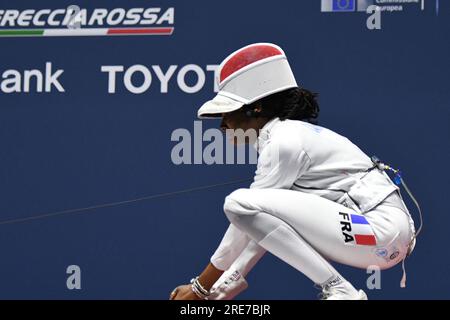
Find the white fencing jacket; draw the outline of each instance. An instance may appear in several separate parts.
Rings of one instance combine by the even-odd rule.
[[[367,155],[348,139],[326,128],[301,121],[289,120],[281,121],[278,117],[270,121],[261,129],[256,146],[259,155],[254,180],[249,188],[268,188],[297,190],[302,192],[315,194],[333,201],[337,202],[362,213],[367,212],[378,204],[398,188],[391,180],[384,171],[373,169],[373,163]],[[220,270],[227,270],[250,240],[248,236],[231,224],[230,225],[219,246],[211,258],[211,263]]]

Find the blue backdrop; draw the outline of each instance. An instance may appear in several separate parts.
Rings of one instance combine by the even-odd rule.
[[[177,128],[193,129],[197,108],[214,94],[213,74],[206,65],[216,65],[233,50],[252,42],[274,42],[285,50],[298,81],[303,86],[320,93],[320,124],[348,137],[369,155],[374,154],[403,170],[406,181],[421,203],[425,216],[425,226],[414,253],[407,261],[408,287],[400,290],[401,267],[382,272],[382,289],[368,292],[370,299],[450,298],[449,256],[448,251],[450,217],[445,202],[448,195],[450,72],[450,2],[426,0],[421,11],[421,3],[405,4],[402,12],[381,12],[381,30],[367,30],[365,12],[321,12],[321,1],[126,1],[46,1],[0,1],[0,10],[57,9],[75,4],[91,12],[96,8],[163,8],[174,8],[173,21],[163,21],[161,25],[175,28],[172,35],[62,37],[0,37],[0,70],[2,85],[0,95],[0,220],[6,221],[67,209],[83,207],[252,177],[255,167],[251,165],[174,165],[171,160],[171,133]],[[0,225],[0,298],[79,299],[83,298],[166,299],[172,288],[187,281],[203,269],[219,242],[228,224],[222,210],[223,199],[230,192],[246,183],[231,185],[84,212]],[[250,287],[239,298],[252,299],[314,299],[317,292],[303,275],[268,253],[248,276]],[[115,93],[108,93],[108,74],[100,68],[113,65],[128,68],[134,65],[145,65],[153,75],[150,87],[142,94],[133,94],[124,85],[124,73],[117,73]],[[61,92],[53,85],[50,92],[39,92],[34,77],[27,93],[21,80],[21,92],[7,92],[15,70],[23,77],[25,70],[36,69],[44,72],[48,61],[53,71],[64,70],[58,79],[65,91]],[[186,93],[177,81],[180,69],[192,63],[204,71],[205,81],[196,92]],[[66,268],[74,264],[81,267],[81,290],[68,290]],[[367,272],[343,266],[336,267],[357,286],[365,287]],[[172,64],[177,66],[165,92],[161,92],[160,82],[151,66],[158,66],[165,72]],[[6,20],[0,30],[52,28],[56,26],[12,26]],[[188,72],[183,81],[191,87],[199,81],[195,72]],[[137,72],[132,79],[136,86],[142,84],[143,76]],[[203,121],[204,128],[218,127],[219,121]],[[412,203],[408,201],[412,213],[416,213]]]

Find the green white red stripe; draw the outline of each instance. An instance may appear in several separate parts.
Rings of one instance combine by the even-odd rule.
[[[149,27],[147,28],[85,28],[71,29],[67,28],[53,29],[6,29],[0,30],[0,37],[17,37],[26,36],[30,37],[43,36],[98,36],[129,35],[170,35],[174,32],[174,27]]]

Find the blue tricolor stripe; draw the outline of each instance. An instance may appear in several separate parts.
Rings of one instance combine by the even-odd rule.
[[[369,224],[365,217],[364,216],[351,214],[351,219],[352,223],[357,224]]]

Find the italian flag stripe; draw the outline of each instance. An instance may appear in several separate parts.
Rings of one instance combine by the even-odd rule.
[[[43,29],[11,29],[9,30],[0,30],[0,36],[41,36],[43,35],[44,31]]]
[[[169,27],[165,28],[112,28],[108,29],[108,34],[117,34],[115,35],[122,34],[172,34],[174,28],[172,27]]]
[[[67,28],[53,29],[16,29],[0,30],[0,37],[11,36],[9,37],[32,36],[99,36],[122,35],[170,35],[174,32],[174,27],[150,27],[146,28],[87,28],[71,29]]]

